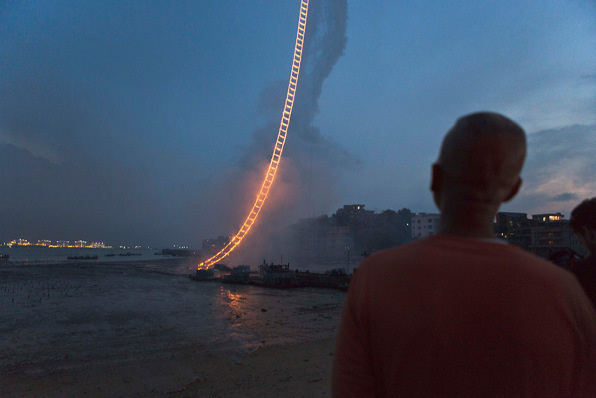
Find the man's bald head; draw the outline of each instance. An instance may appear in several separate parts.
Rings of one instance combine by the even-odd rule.
[[[526,139],[524,130],[515,122],[500,114],[484,112],[467,115],[459,119],[444,138],[438,159],[433,169],[433,184],[431,188],[435,194],[435,199],[440,208],[445,204],[439,203],[444,200],[474,203],[499,204],[510,199],[514,196],[521,183],[520,174],[526,154]],[[441,176],[434,176],[437,172]],[[436,177],[440,180],[435,182]]]

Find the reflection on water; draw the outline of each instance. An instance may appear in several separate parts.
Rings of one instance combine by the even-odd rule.
[[[219,285],[216,304],[213,306],[214,316],[224,319],[227,326],[225,333],[229,339],[227,342],[232,345],[240,346],[246,351],[262,345],[271,345],[291,343],[316,339],[333,338],[336,333],[345,297],[345,293],[333,290],[308,288],[298,289],[275,289],[246,285],[224,285]]]
[[[230,311],[239,317],[239,313],[241,312],[241,302],[246,301],[248,298],[237,291],[233,291],[221,285],[220,288],[220,295],[223,303],[229,307]]]

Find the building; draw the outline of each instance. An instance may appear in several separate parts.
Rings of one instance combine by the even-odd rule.
[[[531,241],[530,250],[538,255],[546,258],[550,258],[554,255],[559,252],[571,250],[576,253],[585,254],[585,249],[581,244],[570,226],[570,221],[565,219],[561,213],[555,213],[553,214],[542,214],[532,215],[533,225],[531,229]]]
[[[439,224],[440,214],[434,213],[421,213],[412,216],[412,238],[419,239],[436,234],[438,232]]]
[[[526,213],[499,212],[496,216],[495,231],[498,237],[506,240],[511,243],[528,250],[542,257],[550,259],[554,261],[554,257],[578,257],[585,253],[585,248],[581,244],[575,235],[569,224],[569,220],[565,220],[564,215],[559,213],[533,214],[532,218],[528,218]]]
[[[500,212],[496,214],[495,234],[499,237],[506,240],[511,243],[529,250],[531,243],[531,236],[532,220],[528,219],[527,214],[525,213],[509,212]]]
[[[374,215],[374,211],[370,210],[365,210],[365,205],[361,204],[354,204],[352,205],[344,205],[343,208],[338,209],[333,216],[335,220],[336,225],[341,226],[348,226],[353,229],[362,228],[368,226],[372,222]]]

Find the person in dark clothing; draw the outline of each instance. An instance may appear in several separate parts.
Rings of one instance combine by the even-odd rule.
[[[570,225],[580,241],[587,248],[587,254],[572,270],[578,280],[582,286],[596,309],[596,197],[582,201],[572,212],[571,215]]]

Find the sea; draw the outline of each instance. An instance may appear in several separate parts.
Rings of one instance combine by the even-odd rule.
[[[169,258],[154,255],[153,251],[143,250],[141,256],[119,257],[101,257],[105,249],[95,250],[53,249],[42,252],[27,248],[17,248],[9,252],[11,261],[0,261],[0,371],[9,372],[25,369],[41,371],[90,361],[110,363],[116,359],[123,360],[184,350],[211,352],[238,358],[265,346],[289,344],[335,337],[345,297],[345,292],[329,289],[305,288],[285,290],[246,285],[229,285],[218,282],[202,282],[191,280],[188,276],[196,267],[196,260],[189,258]],[[84,261],[66,261],[68,255],[92,255],[96,253],[100,259]]]
[[[165,256],[161,254],[161,249],[152,249],[144,248],[140,249],[128,248],[124,249],[120,248],[51,248],[40,246],[20,246],[16,247],[0,246],[0,253],[10,255],[9,260],[16,262],[43,263],[56,263],[69,262],[68,257],[79,256],[98,256],[97,261],[106,262],[119,262],[129,260],[150,260],[162,258],[167,258],[172,256]]]

